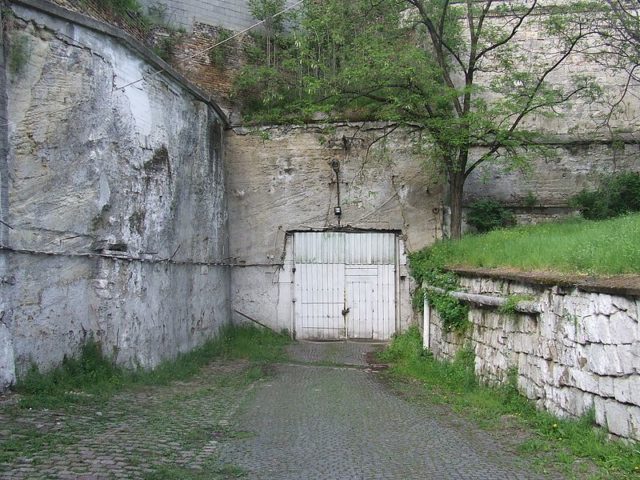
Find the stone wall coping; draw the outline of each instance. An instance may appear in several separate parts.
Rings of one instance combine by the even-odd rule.
[[[459,291],[447,291],[441,288],[426,284],[422,286],[426,290],[434,291],[438,293],[447,293],[452,297],[464,302],[485,306],[496,307],[498,308],[504,306],[508,301],[508,297],[480,294],[475,294]],[[542,308],[540,304],[534,301],[522,300],[513,305],[513,310],[517,312],[526,313],[532,313],[536,314],[542,312]]]
[[[226,129],[229,125],[227,116],[211,96],[195,85],[131,35],[116,27],[81,14],[67,10],[52,3],[40,0],[11,0],[11,3],[39,11],[51,16],[57,17],[114,38],[121,42],[138,54],[148,63],[178,83],[196,98],[212,107],[223,123]]]
[[[494,269],[478,268],[456,266],[448,269],[462,277],[476,277],[489,278],[495,280],[507,280],[527,285],[543,287],[551,287],[576,288],[584,292],[636,297],[640,298],[640,275],[628,275],[606,276],[599,277],[586,275],[573,275],[554,272],[538,271],[524,272],[513,269],[501,268]]]

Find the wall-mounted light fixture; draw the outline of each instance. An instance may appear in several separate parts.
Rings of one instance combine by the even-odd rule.
[[[342,215],[342,211],[340,206],[336,206],[335,208],[334,206],[334,214],[339,217]]]

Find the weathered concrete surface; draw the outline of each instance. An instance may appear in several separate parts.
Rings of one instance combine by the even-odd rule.
[[[287,233],[295,230],[328,229],[346,226],[363,229],[398,231],[401,235],[402,249],[400,260],[400,329],[411,321],[410,292],[404,249],[417,250],[441,237],[443,189],[438,175],[425,173],[420,155],[416,154],[406,135],[397,132],[368,150],[370,143],[385,133],[383,125],[315,125],[303,127],[282,127],[266,128],[256,131],[237,129],[227,135],[227,189],[229,193],[230,237],[230,255],[237,266],[232,273],[232,294],[233,308],[275,328],[291,329],[292,267]],[[331,165],[333,161],[339,161],[342,216],[340,224],[332,209],[338,205],[336,177]]]
[[[519,389],[541,407],[559,416],[577,417],[594,408],[597,423],[619,437],[640,440],[640,301],[637,297],[584,291],[579,288],[539,284],[532,277],[529,281],[503,280],[475,275],[465,274],[461,282],[462,288],[471,293],[502,295],[528,295],[540,303],[543,312],[538,315],[516,314],[511,315],[472,305],[469,316],[472,325],[465,335],[445,331],[435,309],[427,309],[429,329],[429,347],[438,358],[452,359],[460,348],[470,344],[475,353],[475,371],[481,378],[489,382],[505,382],[511,369],[517,370]]]
[[[361,369],[311,365],[277,365],[272,377],[258,383],[253,393],[245,400],[232,424],[234,429],[254,434],[220,443],[220,462],[236,465],[245,471],[248,479],[297,479],[339,480],[366,479],[405,480],[416,479],[534,479],[543,477],[535,473],[526,460],[517,456],[495,438],[452,413],[434,406],[411,403],[397,396],[372,373]],[[339,342],[321,344],[308,343],[296,345],[295,360],[325,363],[333,358],[344,358],[353,363],[353,352],[364,350],[363,346]]]
[[[228,321],[229,271],[223,264],[227,253],[227,224],[222,156],[222,117],[192,89],[169,75],[156,75],[124,90],[116,88],[137,79],[154,68],[138,50],[88,23],[84,24],[18,4],[11,4],[13,12],[6,22],[5,53],[23,60],[7,70],[8,154],[0,174],[8,195],[2,205],[2,220],[13,228],[3,228],[0,274],[5,323],[12,335],[17,369],[22,372],[32,361],[46,369],[77,350],[80,344],[93,335],[120,363],[148,367],[202,343]]]

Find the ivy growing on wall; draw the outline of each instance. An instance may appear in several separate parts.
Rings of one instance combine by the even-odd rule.
[[[431,249],[427,248],[409,255],[411,273],[419,286],[414,293],[413,300],[414,308],[421,309],[425,297],[441,318],[445,330],[460,332],[465,331],[469,324],[468,316],[469,310],[467,305],[449,295],[449,292],[457,290],[459,286],[459,278],[453,273],[445,270],[443,260]],[[423,283],[445,290],[445,293],[422,288]]]

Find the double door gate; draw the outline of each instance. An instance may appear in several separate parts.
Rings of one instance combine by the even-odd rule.
[[[357,233],[337,232],[300,232],[294,234],[294,275],[295,281],[294,310],[296,337],[300,339],[321,339],[325,340],[354,339],[388,340],[396,329],[396,276],[397,242],[395,234],[378,232]]]

